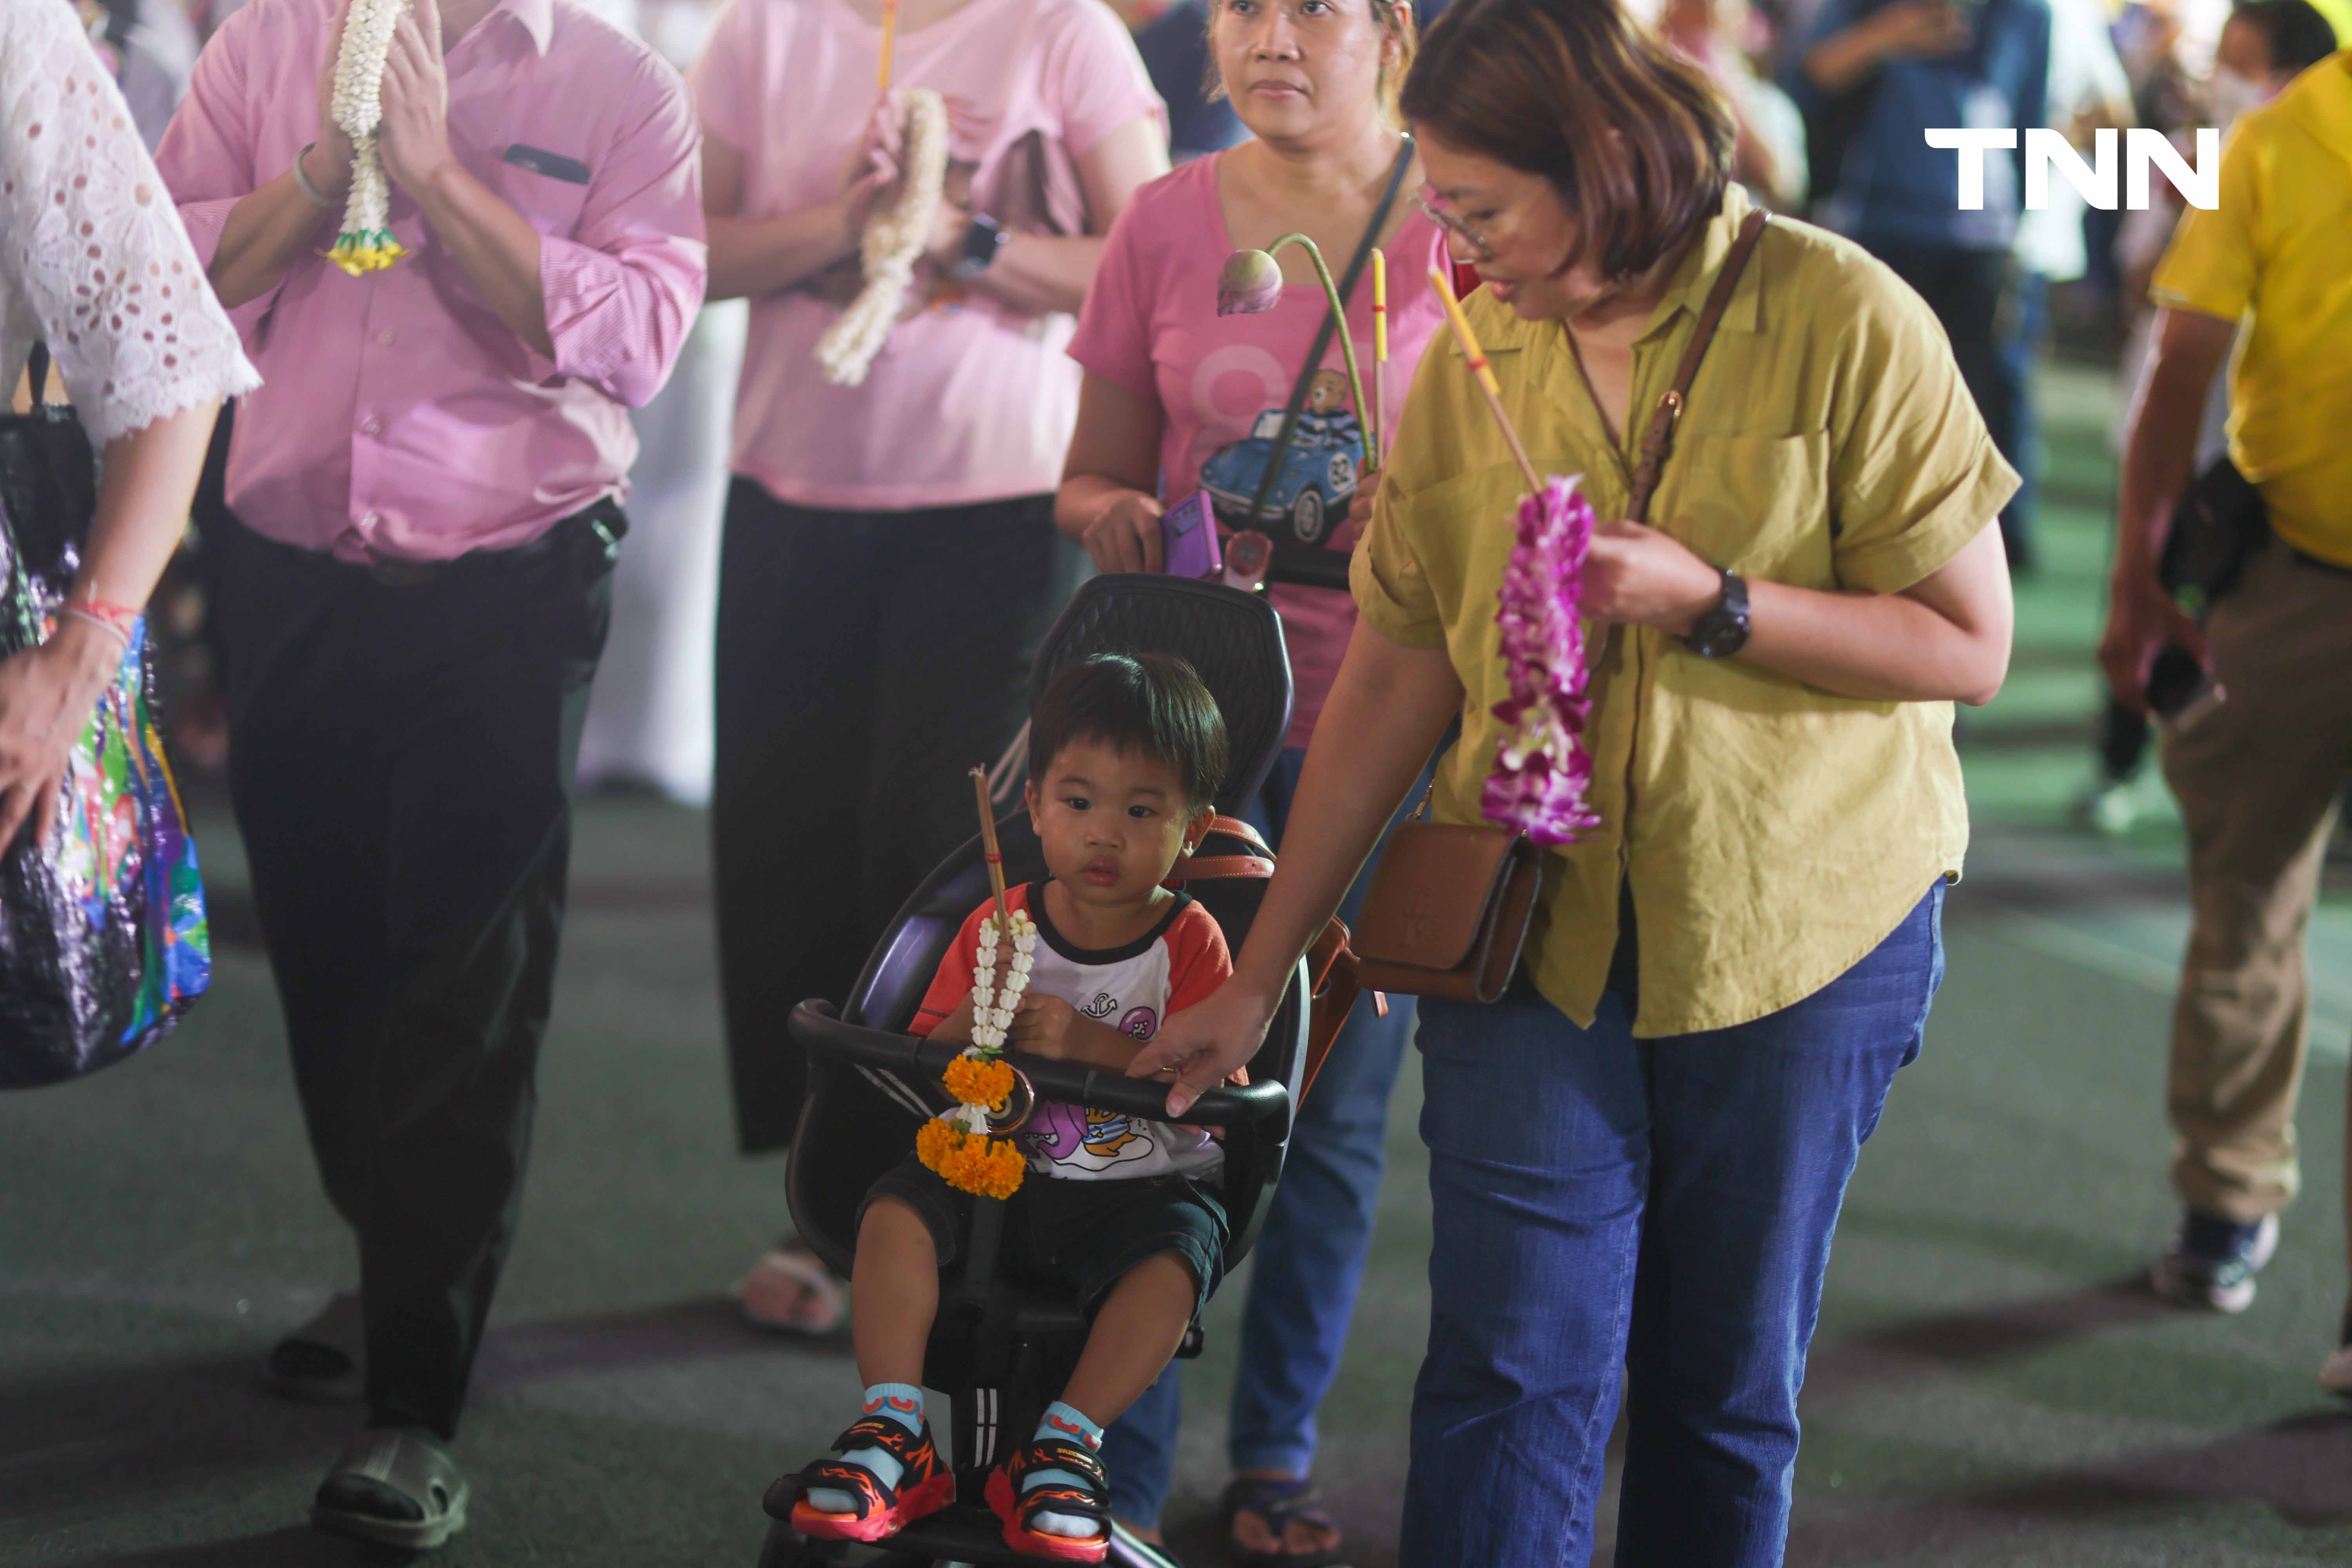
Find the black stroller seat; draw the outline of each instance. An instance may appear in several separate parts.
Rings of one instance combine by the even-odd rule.
[[[961,922],[990,892],[977,834],[929,878],[896,915],[845,1005],[807,1001],[793,1011],[790,1032],[808,1056],[808,1089],[787,1173],[791,1208],[802,1238],[835,1269],[846,1273],[855,1249],[856,1211],[867,1188],[910,1149],[919,1123],[952,1104],[940,1075],[961,1047],[904,1034]],[[874,1547],[802,1539],[781,1519],[772,1525],[760,1568],[857,1563],[900,1565],[1029,1563],[1044,1561],[1011,1551],[981,1496],[988,1471],[1033,1429],[1075,1365],[1090,1324],[1074,1298],[1000,1268],[1004,1204],[979,1199],[960,1264],[942,1276],[940,1314],[928,1345],[924,1384],[950,1396],[957,1502]],[[1293,689],[1278,616],[1262,597],[1218,585],[1146,574],[1099,576],[1083,585],[1044,643],[1031,675],[1032,702],[1062,668],[1097,652],[1164,652],[1188,658],[1220,703],[1233,762],[1216,805],[1226,815],[1255,794],[1276,759],[1289,725]],[[1185,1120],[1224,1130],[1221,1195],[1230,1222],[1226,1270],[1240,1264],[1258,1235],[1280,1171],[1291,1123],[1292,1096],[1307,1068],[1310,994],[1302,962],[1244,1086],[1210,1091]],[[1075,1063],[1013,1056],[1041,1097],[1139,1117],[1164,1118],[1165,1087]],[[1262,877],[1222,877],[1188,887],[1239,950],[1265,886]],[[1043,877],[1043,853],[1024,812],[1015,810],[998,827],[1009,882]],[[1170,1568],[1171,1560],[1123,1530],[1113,1529],[1105,1562],[1125,1568]],[[1253,835],[1221,825],[1201,846],[1199,860],[1265,858]],[[1180,1355],[1200,1353],[1197,1328]]]

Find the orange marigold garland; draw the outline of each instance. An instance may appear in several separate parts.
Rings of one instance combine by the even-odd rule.
[[[1020,1188],[1026,1170],[1026,1157],[1012,1141],[971,1132],[943,1119],[934,1119],[918,1131],[917,1150],[923,1163],[958,1190],[995,1198],[1009,1198]]]
[[[951,1061],[944,1072],[945,1086],[961,1103],[984,1107],[992,1111],[1002,1111],[1012,1093],[1015,1082],[1012,1068],[1001,1059],[967,1052]]]
[[[997,1136],[990,1114],[1006,1110],[1016,1085],[1015,1070],[1003,1059],[1006,1030],[1029,978],[1038,928],[1024,912],[1008,911],[982,921],[972,990],[974,1043],[949,1063],[943,1074],[944,1086],[960,1103],[956,1109],[926,1123],[918,1132],[917,1152],[922,1163],[958,1190],[1001,1199],[1019,1190],[1026,1167],[1025,1156],[1008,1136]],[[1012,931],[1012,961],[1000,993],[996,983],[1002,920]]]

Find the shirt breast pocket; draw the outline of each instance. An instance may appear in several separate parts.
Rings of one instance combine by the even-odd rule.
[[[506,149],[495,171],[494,184],[499,195],[542,235],[574,238],[590,188],[590,166],[574,158],[516,142]]]
[[[1671,494],[1662,494],[1654,516],[1694,551],[1711,563],[1749,576],[1800,586],[1827,588],[1834,585],[1829,477],[1830,437],[1826,430],[1796,435],[1696,435],[1680,443],[1666,465],[1675,478]]]

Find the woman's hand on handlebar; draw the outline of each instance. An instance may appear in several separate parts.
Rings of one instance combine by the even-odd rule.
[[[1158,500],[1135,489],[1122,492],[1087,526],[1080,540],[1098,571],[1106,573],[1159,573],[1164,569],[1164,545],[1160,521],[1165,509]]]
[[[1170,1119],[1181,1118],[1206,1091],[1221,1085],[1253,1058],[1260,1048],[1277,1004],[1230,980],[1202,1003],[1169,1018],[1152,1041],[1145,1045],[1126,1068],[1129,1077],[1171,1079],[1167,1105]]]

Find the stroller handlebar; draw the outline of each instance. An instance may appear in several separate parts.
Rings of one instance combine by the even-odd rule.
[[[814,1057],[886,1070],[919,1073],[936,1079],[962,1048],[960,1045],[846,1024],[830,1001],[809,1000],[794,1007],[788,1025],[792,1037]],[[1028,1078],[1039,1097],[1151,1120],[1166,1120],[1167,1085],[1154,1080],[1130,1078],[1084,1063],[1013,1054],[1005,1058]],[[1270,1116],[1288,1102],[1288,1089],[1279,1083],[1270,1081],[1211,1089],[1181,1119],[1185,1125],[1216,1127],[1244,1125]]]

